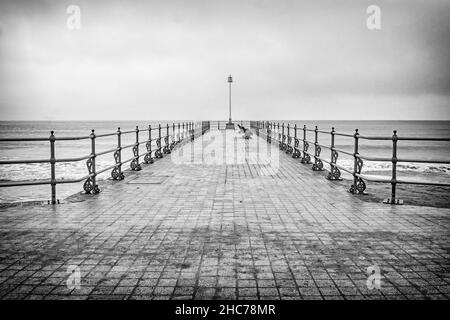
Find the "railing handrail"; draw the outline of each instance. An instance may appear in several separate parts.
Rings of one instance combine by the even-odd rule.
[[[312,169],[316,171],[323,170],[323,162],[330,164],[330,171],[327,178],[331,180],[340,180],[340,169],[353,175],[353,184],[349,190],[353,193],[363,193],[366,188],[363,179],[369,181],[392,183],[391,197],[385,203],[398,204],[399,200],[396,197],[396,184],[415,184],[441,186],[450,186],[450,184],[438,182],[421,181],[404,179],[397,179],[397,163],[401,162],[424,163],[433,163],[450,164],[450,161],[445,159],[431,159],[397,158],[397,141],[438,141],[445,142],[450,141],[450,137],[413,137],[407,136],[399,137],[395,129],[392,136],[379,136],[361,135],[357,128],[353,134],[340,132],[336,132],[333,127],[331,131],[319,130],[317,126],[313,129],[309,128],[305,125],[302,127],[296,125],[287,124],[288,132],[285,132],[285,123],[282,123],[280,128],[280,123],[265,121],[254,121],[252,125],[256,128],[259,136],[261,129],[266,129],[267,142],[277,141],[280,145],[280,149],[293,154],[292,157],[297,158],[301,158],[301,162],[307,164],[314,158]],[[392,157],[380,157],[364,155],[359,153],[359,139],[367,140],[392,141]],[[381,162],[388,162],[392,164],[391,171],[391,178],[382,178],[361,173],[363,164],[363,160]],[[335,136],[340,136],[354,139],[354,148],[352,152],[335,147]],[[354,157],[354,163],[353,170],[343,167],[337,163],[338,153],[342,153]],[[331,135],[331,144],[328,146],[318,141],[318,133]],[[323,147],[331,151],[331,160],[324,159],[320,154]],[[314,141],[307,139],[307,132],[314,132]],[[299,146],[300,141],[303,141],[303,149],[301,152]],[[297,131],[303,132],[303,138],[299,137]],[[314,146],[314,151],[309,151],[309,146]],[[293,129],[293,135],[290,135],[289,129]],[[291,146],[292,138],[294,141],[294,147]]]
[[[0,187],[50,184],[52,188],[52,204],[56,203],[56,193],[55,188],[57,184],[79,182],[85,180],[84,190],[88,193],[95,193],[99,192],[95,176],[112,169],[111,176],[116,180],[124,177],[120,167],[129,162],[132,170],[141,170],[139,159],[144,158],[144,163],[153,163],[153,153],[155,158],[162,158],[163,154],[170,153],[174,146],[188,136],[193,140],[196,135],[195,131],[198,127],[202,134],[210,129],[211,123],[221,129],[220,124],[229,122],[225,120],[216,121],[186,122],[169,125],[168,123],[142,129],[137,127],[133,130],[121,131],[119,127],[115,132],[96,134],[93,129],[90,135],[58,137],[52,131],[50,137],[12,137],[0,138],[0,142],[43,141],[49,141],[51,147],[50,158],[42,159],[6,160],[0,160],[0,165],[15,164],[50,163],[51,167],[51,179],[13,181],[1,182]],[[381,136],[361,135],[356,128],[355,133],[336,132],[333,127],[331,131],[321,130],[316,125],[314,129],[303,126],[265,121],[238,120],[233,122],[249,125],[257,130],[257,134],[265,134],[268,142],[275,140],[280,144],[280,149],[284,150],[295,158],[301,158],[302,163],[308,164],[314,159],[313,170],[318,171],[323,170],[323,162],[330,164],[328,179],[333,180],[340,180],[340,170],[350,173],[353,177],[353,184],[349,190],[353,193],[363,193],[366,187],[364,181],[369,181],[391,183],[392,187],[391,197],[387,202],[392,204],[397,203],[395,189],[397,184],[415,184],[445,186],[450,186],[446,183],[398,179],[396,175],[397,163],[405,162],[450,164],[450,160],[442,159],[414,159],[397,157],[397,141],[437,141],[446,142],[450,141],[450,137],[411,137],[407,136],[399,137],[395,130],[393,136]],[[64,158],[56,159],[55,154],[55,141],[87,140],[91,139],[91,153],[80,157]],[[57,163],[82,161],[87,159],[88,174],[80,178],[72,179],[57,179],[55,167]],[[359,139],[365,140],[392,141],[392,157],[378,157],[366,155],[359,153]],[[361,173],[363,160],[367,161],[388,162],[392,164],[391,173],[391,178],[382,178]],[[95,151],[96,138],[117,136],[117,147],[98,152]],[[96,171],[95,164],[96,157],[114,153],[115,164]],[[354,149],[350,151],[335,148],[335,136],[351,138],[354,140]],[[340,152],[354,158],[354,164],[353,169],[346,168],[337,163],[337,157]],[[120,136],[133,133],[136,135],[135,142],[127,145],[122,145]],[[330,146],[319,142],[319,134],[328,134],[331,138]],[[132,148],[133,156],[126,160],[121,159],[122,150]],[[322,148],[328,149],[331,154],[330,160],[324,158],[321,154]],[[148,139],[140,140],[138,135],[143,132],[148,132]],[[314,141],[307,138],[306,132],[314,132]],[[139,147],[145,144],[147,152],[140,154]],[[303,142],[303,151],[299,146],[299,142]],[[303,138],[297,133],[303,131]],[[309,146],[315,147],[310,152]],[[152,138],[152,132],[157,133]]]
[[[17,164],[50,163],[51,167],[51,179],[24,180],[0,182],[0,187],[8,187],[32,185],[41,185],[50,184],[52,188],[51,197],[52,195],[51,203],[56,205],[56,184],[76,183],[85,180],[84,189],[87,193],[97,193],[100,191],[96,183],[96,176],[107,171],[112,169],[111,175],[114,180],[120,180],[124,178],[121,168],[123,164],[130,162],[130,166],[132,170],[141,170],[139,158],[144,158],[144,163],[153,163],[153,154],[155,158],[162,158],[163,154],[169,154],[176,144],[180,143],[189,136],[193,139],[200,135],[194,131],[200,127],[199,123],[189,122],[184,122],[153,126],[149,125],[147,129],[139,129],[138,125],[134,130],[121,131],[120,126],[116,132],[97,134],[92,130],[90,135],[58,137],[54,136],[54,131],[51,131],[50,136],[45,138],[41,137],[12,137],[0,138],[0,142],[50,141],[50,158],[40,159],[0,160],[0,165]],[[57,159],[55,156],[55,141],[63,141],[86,140],[91,139],[91,153],[80,157],[64,158]],[[88,174],[82,177],[73,179],[56,179],[56,163],[82,161],[87,159]],[[97,152],[96,151],[96,138],[117,136],[117,147]],[[95,166],[96,157],[105,155],[113,153],[115,162],[114,164],[100,170],[97,170]],[[133,133],[136,135],[135,142],[128,145],[122,145],[120,136]],[[133,148],[133,156],[126,160],[122,160],[122,150],[129,148]],[[209,121],[202,121],[201,126],[201,134],[210,129]],[[148,131],[148,138],[143,140],[139,140],[139,133]],[[139,155],[139,147],[144,144],[148,152]],[[157,130],[157,137],[152,137],[152,132]],[[164,135],[161,129],[165,129]]]

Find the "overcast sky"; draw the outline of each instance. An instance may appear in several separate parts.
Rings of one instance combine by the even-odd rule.
[[[0,5],[0,120],[16,120],[203,119],[226,119],[228,115],[228,74],[233,74],[233,119],[450,119],[450,1],[446,0],[382,0],[246,1],[215,0],[117,1],[33,1],[1,0]],[[367,30],[367,6],[375,4],[381,7],[381,30]],[[73,3],[81,8],[81,30],[67,29],[67,7]]]

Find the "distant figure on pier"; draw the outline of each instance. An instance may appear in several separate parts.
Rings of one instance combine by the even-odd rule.
[[[237,124],[239,128],[241,133],[244,133],[243,138],[246,139],[251,139],[252,133],[249,129],[245,128],[245,127],[238,124]]]

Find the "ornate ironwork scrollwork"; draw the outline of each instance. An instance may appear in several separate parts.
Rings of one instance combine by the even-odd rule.
[[[115,180],[120,180],[124,179],[124,175],[122,171],[121,172],[120,154],[120,150],[116,150],[114,153],[114,158],[116,166],[113,169],[111,173],[111,177]]]
[[[301,155],[299,148],[298,150],[299,144],[299,139],[295,138],[294,139],[294,150],[292,156],[294,158],[299,158]]]
[[[334,150],[332,150],[331,155],[331,167],[330,171],[327,176],[327,179],[332,180],[342,180],[341,177],[341,173],[339,169],[333,164],[336,164],[338,157],[338,152]]]
[[[142,169],[140,163],[139,165],[138,150],[139,146],[138,145],[134,145],[133,148],[133,153],[135,158],[131,161],[130,166],[132,170],[137,171],[141,170]]]
[[[280,145],[279,146],[281,150],[286,150],[287,146],[285,142],[286,142],[286,135],[284,134],[282,134],[281,137]]]
[[[328,172],[327,179],[332,180],[341,180],[341,173],[339,169],[335,166],[332,166],[329,173]]]
[[[118,167],[114,167],[111,173],[112,178],[115,180],[122,180],[124,179],[124,175],[123,172],[120,171]]]
[[[338,152],[336,150],[332,150],[331,155],[331,163],[334,164],[337,162],[338,156]]]
[[[366,188],[366,184],[365,183],[362,179],[358,177],[356,181],[356,187],[353,183],[351,186],[349,190],[349,192],[354,193],[352,194],[359,193],[357,194],[362,194],[366,193],[364,192]]]
[[[312,170],[316,171],[320,171],[323,170],[323,162],[319,159],[321,151],[321,147],[318,145],[316,145],[315,148],[315,162],[312,167]]]
[[[163,149],[163,153],[165,154],[169,154],[171,153],[169,145],[169,136],[165,136],[164,139],[164,143],[165,145]]]
[[[83,185],[83,189],[84,189],[86,193],[91,193],[96,194],[100,192],[98,185],[96,185],[92,176],[88,177],[90,178],[87,178]],[[86,165],[88,169],[89,174],[93,174],[94,173],[93,166],[94,162],[93,157],[91,157],[86,161]]]
[[[156,139],[156,143],[157,147],[155,151],[155,157],[158,158],[162,158],[163,156],[162,152],[161,151],[161,139],[160,137]]]
[[[293,147],[291,145],[292,141],[292,137],[291,136],[287,136],[287,142],[286,149],[286,153],[290,154],[293,153]]]
[[[90,177],[84,182],[83,186],[83,190],[84,188],[85,192],[89,194],[90,193],[94,190],[94,183],[92,178]]]
[[[175,136],[172,136],[172,142],[170,144],[170,150],[173,150],[176,144]]]
[[[352,184],[349,190],[352,193],[356,193],[363,194],[365,193],[366,185],[364,181],[359,177],[357,177],[356,180],[356,185],[354,184]],[[360,174],[364,163],[363,164],[363,160],[361,158],[357,157],[356,162],[356,173]]]
[[[146,154],[144,157],[144,162],[148,164],[150,164],[154,162],[152,157],[151,154],[152,150],[151,149],[151,141],[147,141],[146,144],[147,153]]]
[[[309,143],[305,141],[304,140],[303,153],[303,158],[302,156],[301,162],[306,164],[310,163],[311,159],[308,153]]]
[[[356,171],[359,175],[360,174],[363,166],[363,161],[362,159],[358,157],[356,163]]]

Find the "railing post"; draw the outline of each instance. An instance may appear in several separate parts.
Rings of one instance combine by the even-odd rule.
[[[311,159],[308,153],[309,144],[306,140],[306,125],[304,125],[303,130],[303,157],[301,158],[301,162],[305,164],[309,164]]]
[[[90,136],[91,142],[91,154],[89,158],[86,163],[88,170],[90,176],[88,177],[83,186],[84,189],[87,194],[91,193],[95,194],[100,192],[100,190],[97,184],[96,183],[96,168],[95,161],[96,157],[95,144],[95,139],[96,137],[94,128],[93,130],[92,128]]]
[[[294,127],[294,148],[292,156],[294,158],[299,158],[300,156],[299,146],[299,142],[297,134],[297,124],[295,124]]]
[[[135,143],[134,145],[132,150],[133,150],[134,159],[131,161],[130,166],[132,170],[137,171],[138,171],[142,169],[139,163],[139,129],[137,125],[135,130],[136,138]]]
[[[272,134],[271,138],[276,139],[276,128],[275,123],[271,123],[271,134]]]
[[[179,141],[176,143],[180,143],[181,141],[181,125],[182,124],[178,123],[178,134],[177,139],[178,137],[177,141]]]
[[[314,145],[315,146],[314,159],[315,160],[313,166],[312,165],[312,170],[317,171],[322,171],[323,169],[323,163],[320,158],[321,150],[321,148],[318,143],[318,126],[315,126],[315,131],[314,129],[315,134],[315,138]]]
[[[154,163],[151,153],[152,153],[152,137],[151,133],[152,129],[150,124],[148,127],[148,141],[146,142],[146,146],[147,152],[144,158],[144,162],[148,164]]]
[[[50,144],[50,154],[51,174],[51,204],[53,205],[57,203],[56,196],[56,171],[55,167],[56,163],[55,152],[55,140],[54,131],[51,131],[51,134],[49,138]]]
[[[279,122],[277,125],[277,139],[280,144],[281,139],[280,126]]]
[[[175,146],[176,142],[175,133],[175,123],[173,123],[172,126],[172,141],[170,145],[170,149],[173,150]]]
[[[166,135],[164,137],[164,144],[163,153],[166,154],[170,154],[169,139],[169,126],[167,122],[166,127]]]
[[[217,121],[217,127],[218,125],[217,129],[220,130],[220,120]]]
[[[392,150],[392,168],[391,187],[391,197],[383,201],[384,203],[391,204],[403,204],[403,201],[396,198],[397,172],[397,161],[398,163],[397,154],[397,147],[398,139],[397,132],[395,129],[393,132],[392,141],[393,145]]]
[[[331,137],[330,152],[331,152],[330,159],[330,171],[327,176],[327,179],[332,180],[342,180],[340,170],[334,165],[337,163],[338,153],[335,149],[335,129],[333,126],[332,129],[330,133]]]
[[[121,131],[120,127],[118,127],[117,134],[117,149],[114,153],[114,158],[116,166],[114,168],[111,173],[112,178],[115,180],[120,180],[124,179],[124,175],[121,169],[122,165],[121,160],[121,149],[122,151],[121,142]]]
[[[162,158],[163,156],[162,152],[161,151],[161,138],[162,140],[161,133],[161,126],[162,125],[158,124],[158,138],[156,140],[156,144],[157,146],[155,152],[155,158]]]
[[[355,129],[354,138],[354,155],[353,153],[354,160],[354,164],[353,181],[353,185],[356,186],[357,184],[357,177],[355,174],[357,170],[357,156],[359,152],[358,138],[359,132],[358,134],[358,129]]]
[[[290,125],[288,122],[287,129],[287,139],[286,148],[286,152],[289,154],[293,153],[293,149],[291,145],[292,139],[292,137],[290,135]]]
[[[363,160],[359,157],[359,136],[358,129],[355,129],[354,140],[354,164],[353,179],[353,183],[348,191],[354,194],[358,193],[359,194],[364,194],[364,190],[366,189],[366,186],[363,180],[357,175],[361,173],[361,172],[363,164]]]

